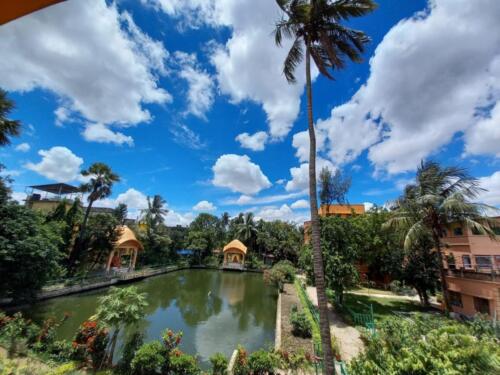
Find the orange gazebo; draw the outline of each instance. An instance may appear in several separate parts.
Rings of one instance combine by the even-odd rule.
[[[106,267],[106,271],[109,272],[111,268],[122,268],[122,258],[128,256],[129,258],[128,267],[128,271],[134,270],[136,264],[138,252],[143,250],[143,246],[141,242],[137,240],[137,239],[133,231],[128,227],[124,225],[120,227],[120,236],[116,243],[114,248],[109,255]]]
[[[226,245],[223,249],[224,259],[223,264],[223,268],[238,269],[242,270],[244,268],[245,258],[247,251],[247,247],[239,240],[235,239]]]

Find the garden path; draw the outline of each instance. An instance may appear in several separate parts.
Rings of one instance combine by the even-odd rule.
[[[341,316],[333,310],[332,306],[329,303],[329,317],[331,334],[335,336],[339,344],[342,360],[345,362],[349,362],[363,351],[364,347],[360,332],[355,328],[345,323],[345,322]],[[316,288],[311,286],[307,286],[307,293],[309,298],[314,305],[318,307]]]

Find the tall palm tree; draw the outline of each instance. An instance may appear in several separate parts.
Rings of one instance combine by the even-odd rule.
[[[449,300],[444,263],[443,249],[444,245],[441,240],[446,229],[450,224],[459,222],[478,233],[495,238],[492,228],[494,224],[484,213],[497,209],[481,204],[472,202],[483,189],[480,188],[478,179],[471,176],[462,168],[454,167],[441,167],[438,163],[430,161],[421,163],[417,171],[415,184],[406,186],[404,195],[395,202],[395,209],[391,218],[386,222],[385,227],[391,227],[405,230],[404,248],[408,249],[420,239],[426,236],[431,237],[439,258],[440,278],[445,311],[449,311]]]
[[[152,200],[148,196],[148,208],[142,211],[146,219],[148,226],[155,227],[160,224],[164,223],[164,215],[168,214],[168,209],[165,208],[166,202],[160,195],[154,195]]]
[[[93,163],[88,169],[81,172],[82,176],[89,177],[88,182],[81,185],[80,190],[85,193],[89,193],[88,198],[87,197],[88,203],[80,229],[80,233],[76,242],[75,247],[70,256],[69,261],[69,266],[70,272],[73,272],[77,261],[80,257],[83,250],[82,247],[89,215],[95,201],[103,199],[110,196],[112,192],[112,187],[114,183],[120,181],[120,177],[112,171],[112,169],[107,165],[103,163]]]
[[[251,212],[249,212],[244,215],[243,222],[238,225],[237,236],[249,245],[252,249],[255,242],[257,232],[257,227],[254,218],[254,214]]]
[[[14,103],[8,98],[6,92],[0,88],[0,146],[10,145],[10,141],[9,137],[16,136],[20,135],[20,122],[16,120],[11,120],[7,118],[7,117],[14,107]]]
[[[311,79],[311,57],[322,75],[333,80],[332,70],[344,68],[346,58],[354,62],[360,62],[364,46],[370,40],[363,32],[346,27],[340,23],[354,17],[358,17],[368,14],[376,8],[376,4],[371,0],[276,0],[284,15],[282,19],[277,23],[275,31],[275,40],[277,45],[281,46],[283,36],[294,39],[293,44],[289,51],[284,63],[283,73],[290,84],[295,82],[295,71],[299,64],[303,60],[305,47],[305,59],[308,126],[310,142],[309,173],[309,185],[311,218],[312,240],[314,259],[314,268],[320,317],[320,328],[326,374],[331,374],[335,372],[332,352],[325,286],[324,270],[321,251],[316,182],[316,141],[314,125]]]

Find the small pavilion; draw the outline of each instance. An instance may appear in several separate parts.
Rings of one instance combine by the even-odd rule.
[[[128,226],[124,225],[119,227],[120,231],[120,236],[116,243],[114,248],[109,255],[106,267],[106,271],[109,272],[111,268],[115,268],[122,269],[122,258],[128,257],[128,271],[134,270],[136,264],[138,252],[143,250],[142,242],[138,241],[133,231]]]
[[[238,269],[243,270],[245,262],[245,258],[247,251],[247,247],[239,240],[235,239],[226,245],[223,249],[224,258],[223,263],[223,268],[234,269]]]

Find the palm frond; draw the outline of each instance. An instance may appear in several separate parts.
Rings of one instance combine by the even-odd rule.
[[[328,58],[324,56],[325,54],[321,46],[311,46],[310,51],[312,57],[321,74],[328,78],[329,79],[334,80],[333,76],[329,73],[328,68],[332,66],[329,62]]]
[[[475,220],[469,218],[465,218],[464,223],[466,227],[480,234],[489,236],[492,239],[497,240],[496,234],[495,233],[491,228],[489,225],[485,225]]]
[[[302,42],[301,38],[297,37],[294,42],[285,60],[283,68],[283,72],[286,78],[289,83],[295,83],[296,81],[295,75],[294,73],[296,68],[303,58],[303,51]]]
[[[337,0],[331,3],[324,1],[320,1],[327,6],[323,6],[323,12],[324,16],[338,21],[342,19],[347,20],[354,17],[360,17],[372,12],[377,8],[377,4],[371,0]]]
[[[416,223],[411,226],[407,233],[405,237],[404,243],[404,247],[405,251],[410,249],[412,245],[416,244],[423,236],[427,236],[429,232],[425,225],[424,225],[422,221],[417,221]]]

